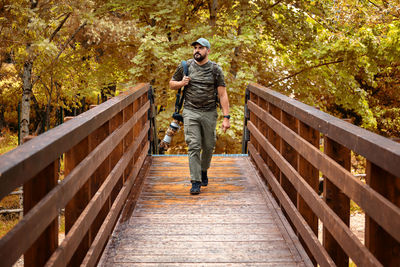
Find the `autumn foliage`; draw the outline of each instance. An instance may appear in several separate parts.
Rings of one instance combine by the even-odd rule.
[[[3,0],[0,5],[0,126],[15,129],[18,121],[17,107],[24,94],[30,96],[29,131],[37,134],[57,125],[61,108],[68,114],[76,110],[85,111],[89,105],[125,89],[127,85],[139,82],[150,82],[154,88],[156,103],[160,112],[157,118],[161,138],[171,119],[175,95],[168,87],[168,82],[180,61],[193,57],[190,43],[200,37],[208,38],[212,44],[210,58],[221,66],[224,72],[231,104],[232,128],[224,134],[219,128],[216,153],[240,153],[243,124],[243,107],[245,88],[249,82],[256,82],[312,105],[338,117],[351,119],[355,124],[389,137],[400,137],[400,11],[398,1],[329,0],[313,1],[270,0],[264,1],[204,0],[147,0],[129,1],[121,0],[79,1]],[[181,133],[176,136],[170,153],[185,153],[186,147]],[[27,77],[28,63],[33,67]]]

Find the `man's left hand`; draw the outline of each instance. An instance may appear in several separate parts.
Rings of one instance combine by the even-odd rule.
[[[226,130],[230,128],[230,122],[228,118],[224,118],[223,122],[222,123],[222,129],[225,134]]]

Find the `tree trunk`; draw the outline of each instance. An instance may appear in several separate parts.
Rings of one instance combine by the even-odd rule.
[[[210,20],[209,22],[210,26],[215,27],[216,25],[217,14],[218,2],[217,0],[210,0],[209,4]]]
[[[239,65],[241,53],[242,49],[240,44],[239,46],[235,47],[234,52],[234,57],[232,57],[231,68],[230,73],[236,78],[237,73],[239,70]],[[237,31],[237,37],[239,38],[242,33],[241,29],[241,25],[239,25]]]
[[[23,91],[21,105],[21,114],[20,128],[21,130],[20,135],[21,145],[25,137],[29,135],[30,113],[30,103],[32,92],[32,71],[33,63],[30,51],[30,44],[27,44],[26,49],[29,55],[28,59],[24,65],[22,77],[23,83]],[[30,0],[31,5],[31,9],[36,8],[38,4],[38,0]]]
[[[24,66],[22,80],[23,78],[23,91],[21,107],[21,119],[20,124],[21,130],[20,137],[21,143],[24,138],[25,137],[29,135],[30,110],[30,103],[32,92],[32,70],[33,62],[29,60],[25,62]]]

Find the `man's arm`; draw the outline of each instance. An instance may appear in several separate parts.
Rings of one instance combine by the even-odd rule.
[[[180,81],[178,81],[170,80],[169,85],[171,89],[176,90],[180,88],[189,84],[190,78],[189,76],[184,76],[182,80]]]
[[[218,93],[222,110],[224,116],[227,115],[229,115],[229,101],[227,93],[226,88],[225,86],[218,86]],[[222,125],[222,128],[225,133],[226,131],[226,130],[230,128],[230,122],[228,118],[224,118]]]

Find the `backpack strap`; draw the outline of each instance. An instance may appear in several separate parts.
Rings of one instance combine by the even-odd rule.
[[[216,107],[220,106],[219,96],[218,93],[218,89],[217,82],[219,74],[218,71],[217,63],[216,63],[212,61],[211,60],[212,64],[212,72],[214,81],[215,95]]]
[[[186,85],[183,90],[183,92],[181,88],[178,89],[178,93],[176,94],[175,111],[174,115],[175,114],[179,113],[183,105],[184,98],[186,90]],[[188,67],[189,69],[188,64],[186,61],[182,61],[181,63],[183,70],[184,77],[189,75]],[[182,91],[182,96],[181,94]]]
[[[183,68],[183,72],[184,76],[188,76],[188,65],[186,61],[182,61],[181,64]]]

